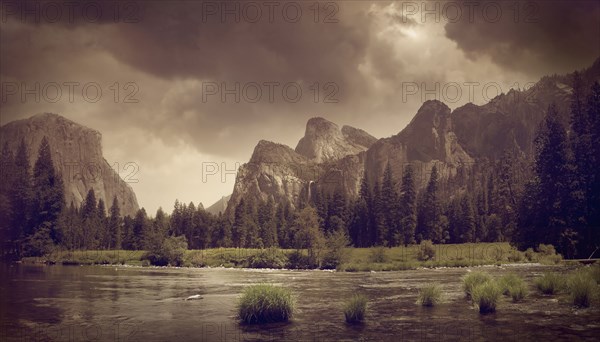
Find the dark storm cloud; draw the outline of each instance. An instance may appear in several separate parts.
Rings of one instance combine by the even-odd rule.
[[[445,27],[447,37],[455,41],[460,49],[464,51],[469,58],[475,59],[479,56],[486,55],[501,67],[536,75],[547,73],[560,73],[569,72],[576,68],[588,66],[600,55],[600,2],[591,0],[577,1],[559,0],[561,1],[525,1],[521,2],[505,1],[461,1],[462,16],[454,22],[448,22]]]

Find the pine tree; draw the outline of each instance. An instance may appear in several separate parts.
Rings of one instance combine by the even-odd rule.
[[[97,231],[99,244],[98,244],[101,249],[105,249],[109,248],[110,241],[110,237],[108,233],[106,211],[106,207],[103,199],[101,197],[98,201],[98,205],[96,213],[97,215],[97,222],[98,226]]]
[[[20,245],[25,238],[31,234],[30,223],[30,217],[32,202],[32,183],[30,169],[29,158],[26,146],[24,140],[21,140],[20,144],[17,150],[14,161],[14,166],[15,174],[12,185],[9,191],[9,198],[12,217],[11,218],[10,232],[13,252],[11,254],[20,259],[21,254]]]
[[[417,222],[417,199],[414,181],[413,170],[411,165],[407,165],[404,171],[402,182],[400,198],[400,228],[398,232],[401,237],[397,239],[397,241],[406,245],[415,243],[415,233]]]
[[[80,210],[80,215],[82,223],[83,240],[82,243],[84,248],[89,249],[93,249],[97,247],[97,230],[98,232],[97,223],[98,216],[97,213],[97,203],[94,191],[92,187],[88,192]]]
[[[123,241],[123,226],[122,220],[120,216],[120,209],[117,197],[114,196],[110,209],[110,213],[108,221],[108,232],[110,239],[109,247],[115,249],[121,249]]]
[[[385,228],[385,233],[387,234],[384,239],[386,241],[386,245],[393,246],[397,246],[402,240],[400,232],[399,215],[399,196],[396,188],[397,185],[393,178],[393,175],[390,163],[388,163],[384,172],[381,193],[381,207]]]
[[[590,93],[587,98],[585,108],[589,122],[590,130],[591,150],[589,164],[595,166],[589,170],[585,196],[586,200],[586,212],[587,218],[585,227],[580,227],[579,231],[581,236],[579,249],[581,257],[589,257],[592,253],[596,252],[596,257],[600,246],[600,204],[600,173],[598,166],[600,163],[600,83],[596,82],[592,85]]]
[[[388,230],[385,223],[385,218],[383,208],[381,192],[381,188],[378,181],[376,180],[373,187],[373,199],[370,211],[371,220],[369,221],[373,224],[372,231],[373,234],[372,239],[374,245],[381,246],[387,246]]]
[[[12,256],[13,247],[12,226],[11,221],[12,215],[12,211],[10,199],[10,192],[14,179],[15,174],[14,169],[14,157],[12,152],[9,148],[7,143],[5,143],[0,156],[0,240],[1,253],[0,256],[3,259],[10,259]]]
[[[430,179],[426,188],[421,207],[419,220],[420,228],[420,232],[423,240],[432,240],[437,243],[442,241],[443,237],[443,226],[440,221],[441,211],[441,207],[438,196],[438,177],[437,166],[433,165],[431,172]]]
[[[44,239],[49,239],[46,244],[49,246],[57,242],[58,238],[58,230],[57,223],[61,212],[64,206],[64,190],[62,180],[60,176],[56,174],[51,156],[50,147],[47,138],[43,137],[39,150],[38,157],[34,166],[33,181],[33,194],[31,223],[34,230],[34,234],[38,234],[38,242],[43,242]]]
[[[555,105],[550,105],[542,128],[536,139],[536,153],[535,170],[539,180],[541,210],[540,214],[544,219],[546,224],[538,228],[547,227],[546,238],[544,242],[558,246],[560,242],[560,237],[564,230],[570,226],[571,210],[573,203],[571,199],[571,175],[568,158],[569,154],[567,143],[566,131],[561,121]]]
[[[133,221],[132,230],[132,248],[136,250],[142,250],[148,247],[146,243],[150,229],[150,224],[145,209],[141,207],[137,212]]]
[[[233,246],[239,248],[246,246],[246,229],[245,225],[247,222],[247,211],[246,204],[243,198],[242,198],[237,206],[236,206],[234,214],[234,220],[232,228],[232,238]]]

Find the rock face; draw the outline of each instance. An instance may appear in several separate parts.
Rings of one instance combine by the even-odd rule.
[[[115,195],[118,200],[122,215],[134,215],[139,208],[136,197],[131,187],[121,179],[102,155],[101,134],[97,131],[88,128],[55,114],[46,113],[36,115],[28,119],[11,122],[0,128],[0,142],[3,147],[5,142],[15,154],[22,138],[26,144],[32,169],[37,158],[39,147],[42,139],[45,135],[50,143],[52,157],[55,168],[62,177],[64,183],[66,204],[74,203],[77,207],[81,204],[90,189],[94,190],[97,199],[103,199],[108,209],[111,205]]]
[[[350,198],[356,198],[362,178],[366,172],[369,183],[381,182],[385,168],[390,165],[396,182],[400,184],[404,168],[409,164],[413,167],[417,187],[422,190],[427,184],[432,167],[436,164],[441,179],[449,179],[461,168],[469,169],[475,162],[498,159],[507,151],[531,161],[533,157],[533,143],[538,127],[551,103],[557,103],[557,108],[566,123],[568,122],[572,75],[544,77],[532,87],[525,90],[512,90],[493,99],[487,104],[480,106],[468,104],[452,111],[440,101],[426,101],[418,111],[413,119],[404,129],[394,136],[377,140],[364,131],[347,126],[339,129],[337,125],[322,118],[313,118],[308,121],[305,135],[299,142],[295,151],[284,145],[261,141],[256,148],[250,162],[240,168],[228,209],[234,208],[243,196],[263,200],[272,197],[278,203],[285,201],[297,206],[301,201],[310,201],[315,190],[341,190]],[[592,83],[600,79],[600,58],[594,65],[581,73],[584,89],[589,89]]]
[[[318,163],[338,160],[349,155],[353,155],[365,150],[375,143],[376,139],[362,130],[354,128],[349,126],[345,126],[340,130],[336,124],[319,117],[309,119],[304,137],[299,141],[295,151],[299,154],[308,158]]]
[[[206,207],[206,211],[212,214],[217,215],[220,213],[225,213],[227,208],[228,202],[231,197],[231,195],[227,195],[229,196],[224,196],[220,199],[207,208]]]

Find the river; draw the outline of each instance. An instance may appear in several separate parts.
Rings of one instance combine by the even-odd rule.
[[[480,315],[463,295],[460,278],[469,271],[465,268],[425,269],[412,271],[356,273],[308,271],[225,269],[149,268],[118,266],[45,266],[18,264],[0,264],[0,320],[2,327],[0,340],[5,341],[290,341],[471,341],[496,340],[500,341],[595,340],[600,334],[600,311],[598,306],[586,309],[574,309],[564,297],[541,296],[534,291],[533,278],[548,270],[563,270],[559,267],[532,265],[480,267],[496,277],[512,271],[524,277],[530,286],[530,296],[522,303],[513,303],[504,297],[493,315]],[[236,318],[236,301],[245,286],[263,282],[290,287],[297,297],[297,309],[291,322],[257,326],[241,325]],[[344,301],[354,293],[364,293],[370,300],[365,324],[356,326],[346,325],[341,307]],[[446,302],[434,308],[421,307],[415,304],[419,286],[435,282],[442,284]],[[184,300],[192,295],[200,295],[202,299]]]

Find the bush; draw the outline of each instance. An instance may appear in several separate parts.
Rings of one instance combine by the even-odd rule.
[[[571,299],[574,305],[580,307],[589,307],[595,295],[597,287],[597,283],[587,272],[583,271],[578,271],[571,275],[568,280],[568,288]]]
[[[542,263],[545,264],[559,264],[563,259],[561,255],[559,254],[552,254],[554,255],[543,256],[541,260]]]
[[[380,247],[375,247],[371,249],[369,256],[369,261],[375,263],[385,263],[389,261],[389,258],[387,254],[386,248],[384,247],[378,246]]]
[[[176,237],[169,237],[165,239],[160,243],[155,246],[142,257],[142,260],[148,260],[152,265],[159,266],[165,266],[169,265],[174,266],[181,266],[183,263],[183,259],[188,246],[186,236],[178,236]]]
[[[538,257],[537,255],[532,248],[528,248],[524,253],[526,258],[529,262],[536,262],[538,261]]]
[[[292,316],[294,308],[294,300],[290,290],[280,287],[278,287],[268,284],[251,285],[245,289],[238,302],[238,316],[244,323],[251,324],[288,321]]]
[[[539,244],[537,248],[538,253],[543,254],[541,255],[548,256],[555,255],[556,253],[556,251],[553,245],[549,244]]]
[[[344,313],[346,322],[351,324],[358,323],[363,321],[366,313],[367,305],[367,299],[364,295],[356,294],[344,305]]]
[[[420,261],[426,261],[434,258],[435,256],[435,249],[432,242],[429,240],[422,240],[418,248],[417,255],[417,259]]]
[[[248,257],[247,262],[247,266],[250,268],[269,268],[280,269],[285,267],[288,263],[288,259],[286,255],[281,251],[277,248],[272,247],[270,248],[261,250],[257,253]]]
[[[563,276],[556,273],[544,273],[541,278],[537,279],[536,284],[537,288],[544,294],[555,294],[562,290],[565,286],[565,282]]]
[[[491,281],[487,281],[483,283],[475,286],[472,291],[472,299],[474,304],[479,308],[479,312],[483,314],[488,313],[495,312],[497,303],[501,294],[501,289],[495,282]]]
[[[420,289],[417,303],[423,306],[428,306],[430,307],[436,305],[441,302],[442,292],[440,286],[436,284],[432,284],[424,287]]]
[[[321,269],[335,269],[342,264],[346,263],[349,258],[349,252],[346,248],[350,244],[350,240],[347,235],[343,229],[339,229],[327,237],[327,248],[321,264]]]
[[[318,267],[309,256],[304,254],[301,250],[295,250],[288,255],[288,263],[287,267],[290,269],[313,269]]]
[[[513,262],[518,262],[522,261],[524,257],[523,253],[515,249],[511,249],[508,254],[508,261]]]
[[[467,296],[472,296],[472,292],[474,288],[478,285],[480,285],[491,281],[492,279],[490,275],[486,273],[475,271],[476,272],[471,272],[467,274],[467,275],[463,277],[463,287],[465,292]]]

